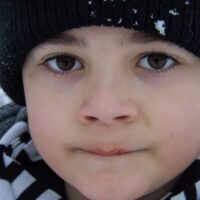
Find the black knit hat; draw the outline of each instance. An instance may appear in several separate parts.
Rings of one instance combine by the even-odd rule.
[[[22,67],[28,53],[33,47],[47,39],[54,36],[59,33],[70,29],[83,26],[98,25],[112,26],[130,28],[148,33],[157,37],[163,38],[180,46],[185,48],[196,55],[200,57],[200,0],[0,0],[0,84],[5,91],[16,103],[25,105],[24,90],[22,80]]]

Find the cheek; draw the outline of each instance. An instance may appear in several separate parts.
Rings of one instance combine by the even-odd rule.
[[[71,161],[71,156],[70,151],[65,147],[71,147],[75,139],[74,134],[74,116],[77,104],[76,100],[79,99],[74,94],[80,94],[80,92],[74,92],[75,88],[70,85],[68,80],[64,81],[56,81],[52,76],[48,76],[44,74],[39,70],[35,70],[31,73],[25,72],[24,81],[26,101],[27,108],[30,133],[36,147],[38,151],[47,163],[57,172],[61,171],[62,167],[65,166],[63,156],[66,162]]]
[[[157,142],[155,148],[160,150],[155,152],[157,152],[156,156],[163,161],[163,166],[168,166],[172,164],[172,163],[176,163],[175,169],[177,168],[190,165],[198,155],[200,152],[200,111],[199,96],[195,95],[194,96],[195,92],[190,94],[186,91],[184,94],[173,95],[159,99],[156,105],[151,107],[151,123],[154,136],[156,136],[156,140]]]
[[[37,96],[33,96],[27,100],[27,105],[28,117],[30,132],[31,136],[38,151],[44,159],[55,171],[59,173],[64,165],[63,156],[64,154],[66,161],[70,161],[70,155],[66,149],[66,146],[70,146],[73,140],[72,129],[73,129],[70,125],[72,121],[72,113],[71,108],[72,110],[73,105],[69,106],[66,106],[68,102],[65,100],[65,104],[61,99],[66,99],[57,94],[52,92],[53,93],[44,93]]]
[[[73,95],[71,90],[68,89],[70,88],[69,84],[56,80],[52,75],[48,75],[40,70],[36,69],[29,73],[27,71],[25,77],[24,75],[24,79],[26,102],[28,114],[29,124],[32,134],[32,136],[37,142],[39,146],[42,140],[43,144],[40,146],[47,146],[54,140],[55,143],[59,141],[62,137],[66,136],[66,132],[67,128],[70,128],[69,124],[71,123],[72,113],[74,106],[72,99],[75,99]]]
[[[66,180],[70,179],[70,175],[64,172],[73,170],[73,166],[69,163],[73,163],[73,155],[70,149],[74,141],[74,136],[70,133],[74,133],[73,129],[74,128],[70,126],[71,120],[70,118],[66,116],[65,112],[58,106],[52,108],[48,106],[44,106],[36,109],[33,105],[30,110],[29,120],[30,128],[30,133],[37,150],[41,156],[50,168],[61,177],[65,177]]]
[[[33,100],[32,103],[30,101],[30,105],[27,105],[30,131],[32,137],[36,145],[41,151],[45,151],[48,153],[51,148],[51,151],[62,141],[62,137],[64,130],[62,119],[59,120],[60,117],[61,119],[63,114],[61,109],[59,109],[59,105],[58,107],[57,105],[55,110],[53,103],[51,106],[47,105],[45,105],[38,107],[38,105],[33,103]]]

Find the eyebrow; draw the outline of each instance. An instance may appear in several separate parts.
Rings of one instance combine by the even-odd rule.
[[[163,38],[157,36],[157,37],[144,32],[142,32],[136,31],[138,32],[133,32],[129,38],[122,39],[122,45],[134,44],[135,43],[140,44],[144,44],[154,42],[165,42],[167,41]]]
[[[88,46],[88,42],[84,38],[78,37],[75,36],[68,33],[60,33],[54,37],[46,40],[43,44],[43,45],[47,44],[59,45],[63,45],[76,46],[83,47],[83,48]],[[161,41],[162,42],[166,42],[166,40],[165,39],[153,36],[147,33],[137,31],[130,34],[130,37],[125,38],[120,38],[120,40],[118,42],[120,46],[129,46],[135,44],[146,44],[148,43]]]
[[[79,38],[75,36],[68,33],[61,33],[57,35],[52,38],[47,39],[43,44],[47,44],[62,45],[69,45],[84,47],[88,46],[88,45],[87,41],[82,38]]]

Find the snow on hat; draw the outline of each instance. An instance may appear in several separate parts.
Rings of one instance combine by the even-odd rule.
[[[33,47],[47,39],[52,37],[61,32],[74,28],[94,25],[98,26],[102,25],[107,26],[123,27],[145,32],[154,36],[160,37],[183,47],[197,56],[200,56],[200,28],[199,24],[200,14],[200,0],[0,0],[0,84],[9,97],[19,104],[25,105],[24,90],[22,80],[22,67],[28,53]]]

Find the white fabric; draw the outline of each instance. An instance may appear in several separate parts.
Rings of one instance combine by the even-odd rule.
[[[195,185],[197,193],[197,199],[200,199],[200,182],[199,180],[196,184],[195,182]]]
[[[13,141],[15,141],[17,137],[18,137],[29,130],[27,123],[23,122],[18,122],[12,126],[4,135],[1,139],[0,142],[0,144],[7,146],[13,143]]]
[[[54,192],[50,190],[47,190],[47,191],[40,195],[36,200],[57,200],[61,197],[59,195]]]
[[[15,200],[15,199],[12,188],[11,187],[10,183],[5,180],[1,179],[0,180],[0,200]]]
[[[32,176],[25,171],[24,171],[13,181],[12,186],[13,190],[16,198],[18,198],[20,194],[26,190],[26,188],[30,186],[35,180]]]
[[[171,198],[171,200],[186,200],[184,193],[185,192],[181,192],[180,194]]]

